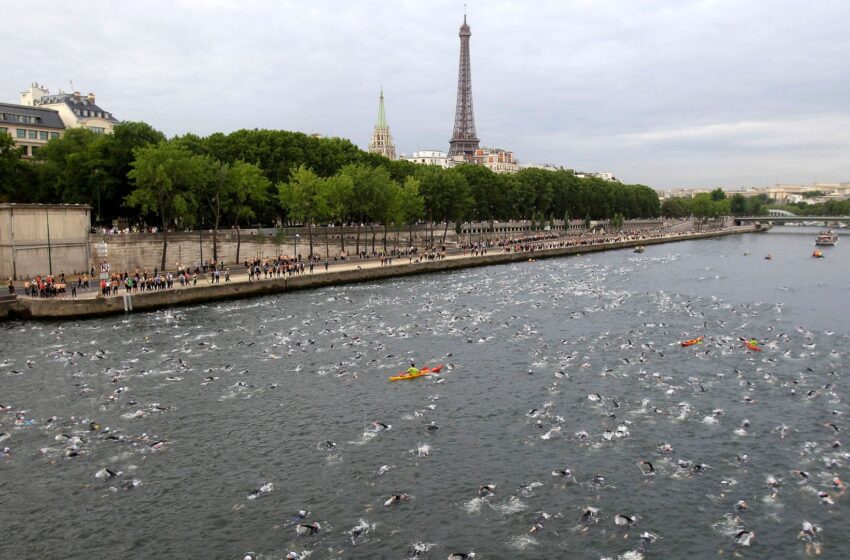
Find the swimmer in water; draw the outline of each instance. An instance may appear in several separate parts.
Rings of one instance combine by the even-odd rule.
[[[755,538],[755,533],[747,530],[740,530],[735,536],[735,546],[745,546],[747,547],[751,545],[751,541]]]
[[[552,476],[562,477],[574,483],[576,480],[570,468],[564,468],[566,469],[556,470],[552,471]]]
[[[494,484],[486,484],[479,487],[479,496],[483,497],[487,497],[493,495],[496,487]]]
[[[291,517],[290,522],[292,523],[300,521],[306,518],[310,513],[309,511],[305,510],[299,510],[298,512]]]
[[[596,523],[598,520],[598,509],[593,507],[588,506],[582,511],[581,521],[586,524],[589,523]]]
[[[821,555],[821,546],[817,541],[819,534],[822,530],[820,527],[814,525],[807,521],[802,522],[802,528],[798,535],[798,539],[806,543],[806,552],[807,556],[816,555]]]
[[[635,524],[637,520],[637,516],[628,516],[617,513],[615,516],[615,524],[618,526],[622,526],[631,527]]]
[[[399,504],[406,501],[410,499],[410,496],[406,494],[395,494],[388,499],[384,502],[384,506],[388,507]]]
[[[296,531],[297,535],[301,536],[314,535],[320,531],[321,527],[319,523],[316,522],[311,524],[300,524],[296,525]]]
[[[550,518],[549,514],[545,512],[541,512],[539,516],[536,518],[535,523],[529,530],[530,533],[535,533],[541,531],[545,522]]]
[[[273,483],[270,482],[262,485],[258,488],[251,491],[248,497],[249,500],[254,500],[263,495],[269,493],[273,491],[274,487]]]

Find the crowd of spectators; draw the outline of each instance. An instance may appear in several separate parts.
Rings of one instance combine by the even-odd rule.
[[[494,237],[476,240],[472,238],[450,249],[444,244],[423,249],[413,246],[389,249],[385,251],[360,251],[352,257],[359,260],[375,259],[383,266],[392,265],[395,258],[407,257],[407,263],[415,263],[442,260],[451,252],[474,256],[486,255],[490,250],[505,253],[529,252],[538,250],[606,244],[628,241],[639,241],[673,237],[694,231],[678,223],[672,223],[662,227],[635,228],[608,232],[601,228],[593,230],[541,231],[507,237]],[[93,267],[89,274],[78,275],[76,279],[66,279],[64,272],[57,275],[39,275],[23,283],[23,296],[47,298],[66,296],[77,297],[78,291],[90,291],[99,287],[101,296],[118,296],[123,290],[126,294],[197,286],[199,281],[208,285],[231,282],[230,269],[221,261],[207,260],[192,267],[177,264],[174,272],[137,270],[133,273],[109,273],[98,281]],[[316,266],[328,272],[330,260],[314,254],[305,259],[300,254],[296,256],[283,255],[247,260],[243,263],[248,281],[253,281],[314,273]],[[351,262],[350,252],[344,251],[331,259],[336,262]],[[15,294],[15,283],[9,278],[8,286],[10,294]],[[114,229],[104,233],[123,233]]]

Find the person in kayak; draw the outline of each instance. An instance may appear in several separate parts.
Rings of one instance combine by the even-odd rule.
[[[421,372],[420,371],[419,369],[415,367],[415,363],[411,362],[410,366],[411,367],[407,369],[407,374],[410,375],[415,375]]]

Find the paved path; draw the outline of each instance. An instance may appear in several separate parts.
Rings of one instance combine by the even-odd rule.
[[[379,268],[383,266],[396,266],[409,263],[419,257],[402,256],[392,259],[392,264],[381,265],[379,258],[375,257],[345,261],[329,261],[329,267],[327,272],[334,272],[361,269]],[[209,280],[212,274],[198,274],[198,281],[196,286],[181,287],[176,280],[172,290],[186,290],[201,289],[212,284]],[[77,290],[77,299],[94,299],[100,295],[99,284],[99,279],[94,279],[90,290]],[[231,279],[230,283],[235,284],[249,282],[247,271],[243,265],[237,264],[238,270],[231,270]],[[459,249],[450,249],[443,260],[452,260],[471,257],[470,252]],[[552,238],[540,240],[528,240],[527,244],[558,244],[566,238]],[[314,265],[313,275],[318,275],[326,273],[323,261]],[[504,252],[504,248],[496,246],[487,250],[490,255]],[[609,236],[600,235],[591,238],[585,237],[580,239],[584,241],[599,241]],[[19,297],[28,297],[23,295],[23,282],[16,283]],[[671,238],[687,232],[676,231],[674,235],[668,230],[663,233]],[[70,286],[65,294],[61,294],[57,297],[66,299],[71,298]],[[122,285],[115,297],[121,296],[127,293]],[[305,269],[304,276],[310,276],[309,267],[305,262]],[[220,279],[220,285],[225,283],[223,272]],[[266,280],[262,278],[252,282],[262,282]],[[571,237],[568,241],[575,241],[577,238]],[[279,277],[274,276],[270,278],[283,278],[283,274]]]

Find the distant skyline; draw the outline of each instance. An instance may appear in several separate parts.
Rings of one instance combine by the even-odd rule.
[[[775,184],[850,181],[850,7],[847,0],[820,0],[809,5],[790,0],[568,1],[533,2],[465,0],[471,33],[472,84],[477,130],[482,145],[510,149],[522,163],[549,163],[586,171],[610,171],[623,181],[661,188],[767,186]],[[387,118],[399,154],[427,148],[447,151],[454,118],[460,28],[465,1],[400,2],[358,1],[277,2],[206,0],[151,1],[132,3],[104,1],[38,4],[8,3],[3,19],[14,24],[0,55],[4,71],[0,101],[18,103],[19,93],[35,80],[52,90],[95,91],[99,105],[122,120],[144,120],[167,134],[228,132],[242,128],[275,128],[343,137],[366,149],[375,123],[380,87],[384,88]]]

